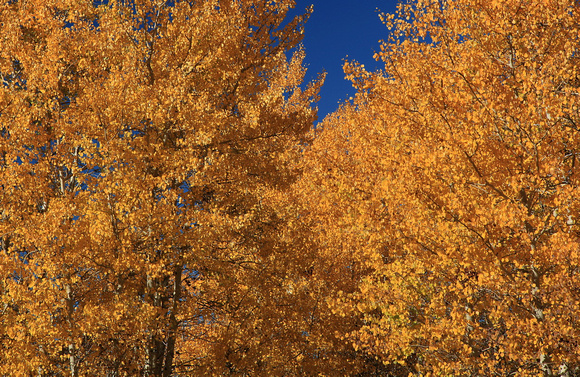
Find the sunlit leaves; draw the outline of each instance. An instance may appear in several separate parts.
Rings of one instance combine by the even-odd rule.
[[[577,60],[573,43],[578,35],[577,10],[572,1],[530,2],[508,1],[486,2],[457,0],[444,2],[418,1],[399,6],[399,15],[383,17],[394,32],[376,56],[386,63],[383,72],[370,73],[355,64],[348,64],[345,71],[359,91],[356,99],[325,120],[319,135],[308,155],[304,191],[310,204],[325,255],[357,274],[359,280],[346,296],[342,287],[335,298],[335,311],[345,316],[360,316],[364,325],[349,335],[354,345],[389,363],[404,365],[407,373],[468,375],[513,374],[524,375],[553,374],[578,367],[576,301],[578,233],[576,227],[577,197]]]
[[[298,308],[316,306],[316,297],[291,293],[305,289],[297,286],[289,290],[300,267],[279,236],[286,217],[279,214],[264,198],[286,188],[297,177],[296,161],[317,113],[312,106],[322,81],[302,89],[304,52],[291,53],[302,37],[302,24],[309,14],[284,22],[292,1],[161,2],[21,1],[1,5],[0,71],[3,82],[0,108],[2,165],[0,194],[3,286],[2,338],[1,360],[6,374],[21,373],[85,375],[154,375],[223,373],[280,374],[300,368],[297,357],[306,344],[303,334],[312,320]]]

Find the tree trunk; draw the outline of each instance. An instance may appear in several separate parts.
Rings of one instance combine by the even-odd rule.
[[[175,267],[173,277],[172,304],[169,314],[169,320],[167,324],[165,335],[153,334],[150,337],[149,347],[147,353],[147,360],[145,368],[145,376],[168,377],[173,374],[173,364],[178,326],[179,325],[176,315],[179,305],[179,301],[181,297],[181,278],[183,266],[179,265]],[[161,282],[148,276],[147,279],[147,286],[154,306],[163,308],[167,308],[169,299],[161,296],[159,289],[165,286],[166,282]]]
[[[163,377],[170,377],[173,371],[173,362],[175,350],[175,345],[178,327],[179,324],[177,320],[176,315],[181,295],[181,278],[183,266],[177,265],[174,271],[173,303],[170,315],[170,327],[168,333],[163,372]]]

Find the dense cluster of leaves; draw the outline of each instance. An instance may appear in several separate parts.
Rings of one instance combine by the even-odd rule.
[[[376,57],[386,63],[383,71],[370,72],[353,62],[344,67],[359,94],[313,129],[321,79],[303,87],[302,27],[310,12],[285,22],[292,0],[116,1],[32,0],[2,2],[0,15],[0,375],[76,376],[271,375],[332,375],[580,376],[580,195],[578,164],[580,149],[580,11],[572,0],[418,0],[400,5],[398,14],[382,16],[392,32]]]
[[[580,374],[580,231],[577,224],[580,207],[578,159],[580,151],[579,72],[580,11],[572,1],[479,1],[475,0],[419,1],[400,6],[399,17],[384,16],[384,20],[394,31],[377,56],[386,64],[383,72],[370,73],[354,63],[345,67],[358,89],[358,98],[325,120],[322,131],[307,156],[309,169],[303,182],[313,215],[318,217],[322,244],[332,258],[347,256],[344,264],[361,278],[351,291],[336,292],[334,310],[346,317],[363,316],[364,326],[344,336],[356,346],[390,364],[398,364],[406,373],[466,376],[519,375],[571,376]]]
[[[298,278],[301,266],[277,232],[284,222],[265,200],[267,191],[285,190],[296,177],[294,163],[317,114],[312,106],[320,81],[301,91],[303,53],[299,48],[288,61],[286,54],[300,42],[305,15],[283,24],[292,1],[109,1],[99,5],[89,0],[9,1],[0,5],[1,139],[0,220],[2,287],[0,374],[89,375],[256,374],[289,374],[309,349],[303,333],[309,329],[315,299],[302,291],[291,294],[288,285]]]

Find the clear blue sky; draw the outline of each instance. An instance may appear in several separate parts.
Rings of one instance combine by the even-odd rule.
[[[312,3],[315,10],[305,28],[305,37],[303,42],[306,52],[306,64],[308,68],[307,79],[314,79],[320,71],[326,70],[327,74],[326,82],[321,92],[321,99],[319,103],[319,121],[338,108],[338,103],[343,101],[354,95],[355,91],[350,82],[345,80],[342,68],[345,59],[357,61],[365,65],[366,69],[374,70],[383,66],[373,59],[374,52],[379,50],[379,40],[387,39],[388,31],[379,18],[377,9],[386,13],[391,13],[395,11],[398,0],[296,0],[297,5],[292,14],[304,13],[304,9]]]

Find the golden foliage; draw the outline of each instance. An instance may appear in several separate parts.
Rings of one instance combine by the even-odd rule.
[[[580,300],[578,168],[579,139],[578,45],[580,12],[573,1],[479,1],[475,0],[417,1],[399,6],[399,16],[383,16],[393,33],[376,57],[386,63],[383,71],[371,73],[353,62],[344,67],[358,89],[357,98],[326,119],[308,155],[301,186],[326,257],[356,276],[347,292],[338,287],[333,298],[335,312],[349,318],[360,316],[363,326],[347,335],[355,346],[394,368],[398,365],[400,375],[455,375],[459,376],[518,375],[575,375],[580,367],[578,304]]]
[[[289,289],[300,267],[277,231],[286,222],[264,198],[271,192],[284,191],[296,177],[295,161],[317,114],[313,106],[322,79],[302,89],[304,52],[298,47],[289,60],[286,54],[297,46],[307,14],[283,23],[292,1],[110,1],[96,7],[92,1],[7,1],[0,5],[0,72],[3,80],[0,89],[0,213],[2,292],[0,375],[206,375],[230,374],[277,375],[295,373],[307,348],[305,333],[310,325],[315,297]]]
[[[384,71],[370,72],[352,61],[344,69],[359,93],[312,131],[321,79],[303,88],[302,26],[309,14],[284,22],[293,1],[144,1],[28,0],[0,4],[0,248],[0,375],[149,375],[338,375],[571,376],[580,373],[579,319],[580,253],[578,161],[580,142],[578,39],[580,12],[572,0],[521,1],[511,0],[418,0],[400,5],[398,14],[381,16],[392,32],[375,57],[385,63]]]

